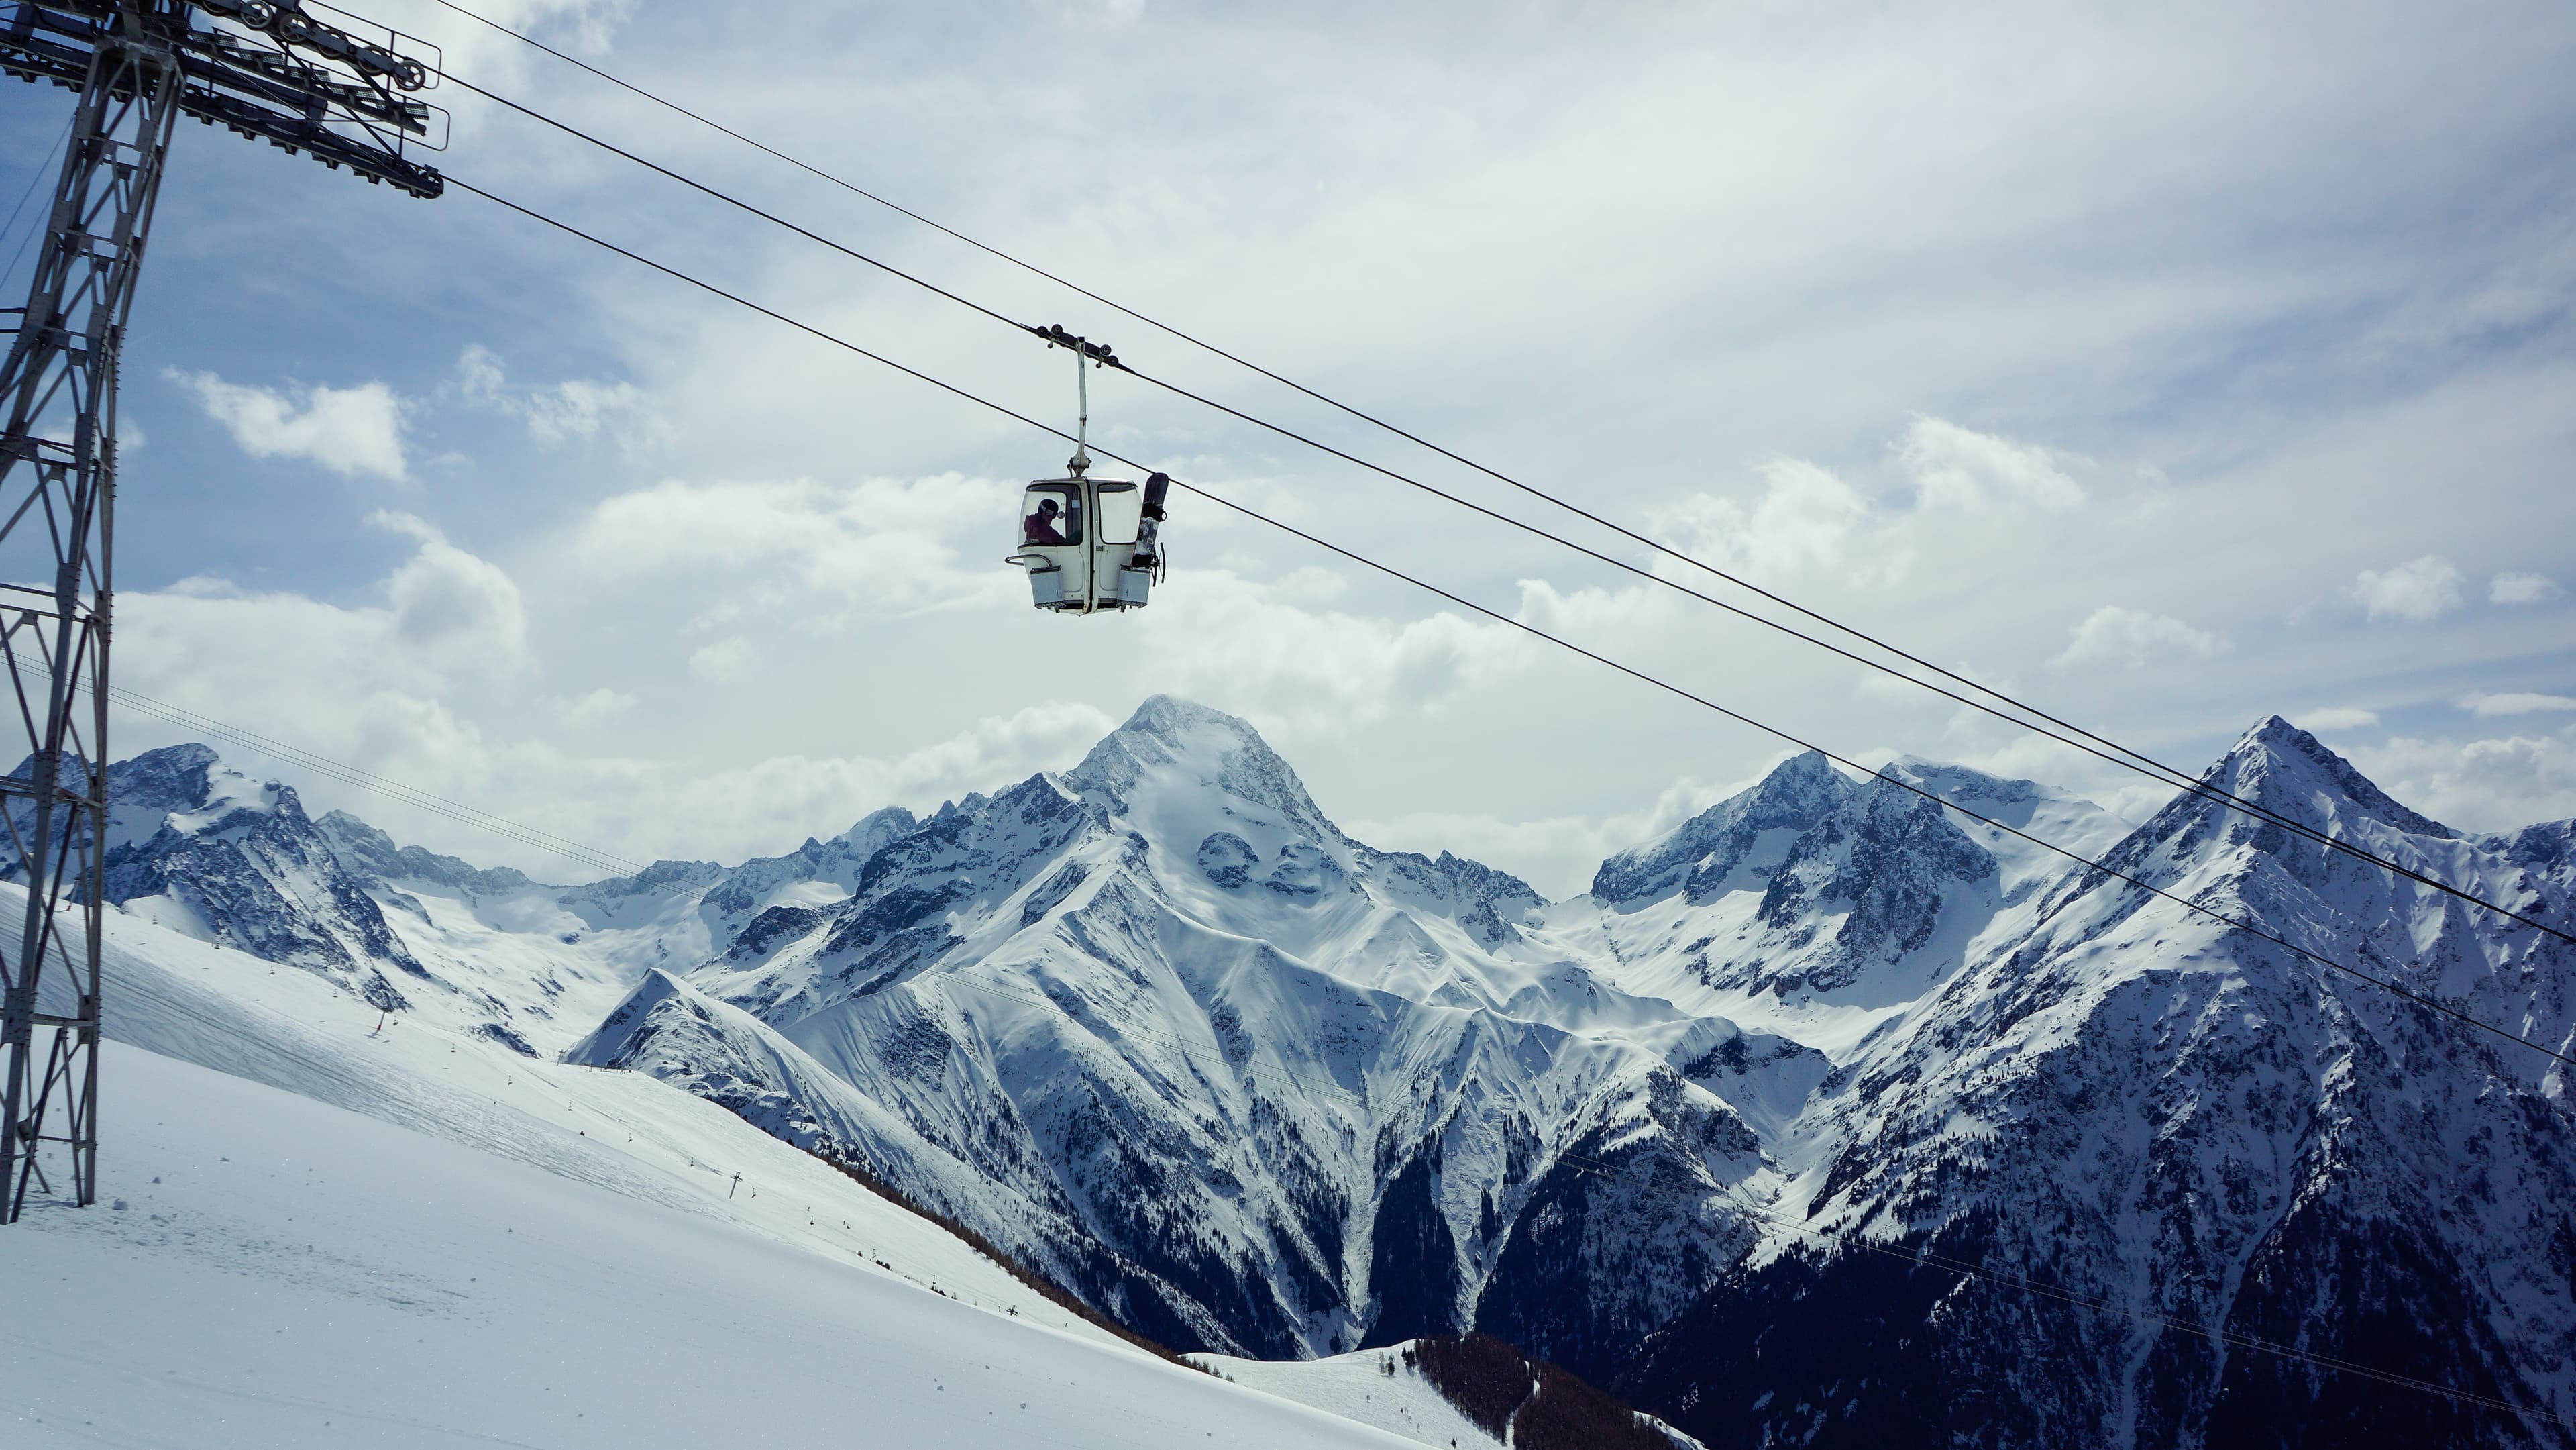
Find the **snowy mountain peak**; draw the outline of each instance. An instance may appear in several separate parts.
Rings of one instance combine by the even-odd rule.
[[[831,843],[874,850],[889,840],[912,829],[919,822],[912,812],[900,806],[880,808],[864,817]],[[817,850],[824,844],[808,838],[807,850]]]
[[[516,868],[479,868],[458,857],[436,854],[416,845],[398,847],[388,834],[345,811],[333,810],[314,822],[341,861],[363,874],[389,883],[428,882],[486,894],[523,890],[536,884]]]
[[[1122,811],[1139,805],[1141,795],[1175,792],[1195,796],[1207,790],[1276,813],[1291,830],[1317,842],[1340,842],[1341,834],[1316,806],[1297,775],[1250,724],[1235,716],[1171,696],[1158,694],[1146,700],[1128,721],[1102,740],[1063,780],[1087,796],[1102,796]]]
[[[203,744],[189,743],[150,751],[110,765],[108,772],[110,807],[108,845],[110,853],[148,841],[166,828],[185,835],[216,835],[238,831],[254,820],[280,812],[301,826],[303,815],[296,791],[274,780],[263,781],[227,766],[216,752]],[[33,758],[17,767],[16,778],[27,778]]]
[[[1930,793],[1984,815],[1997,815],[1996,808],[2025,805],[2057,796],[2057,792],[2026,779],[2001,777],[1970,767],[1905,755],[1890,761],[1879,774],[1914,785]]]
[[[1839,809],[1859,790],[1819,752],[1809,751],[1782,762],[1756,785],[1704,811],[1655,840],[1607,859],[1596,873],[1591,894],[1606,903],[1623,908],[1657,900],[1681,888],[1694,904],[1720,894],[1739,870],[1775,863],[1793,837]],[[1756,854],[1772,860],[1754,863]],[[1771,831],[1789,834],[1766,838]]]
[[[191,742],[142,753],[112,767],[116,780],[115,804],[122,808],[163,811],[193,809],[203,806],[210,792],[210,779],[215,773],[237,774],[226,769],[217,753],[206,745]],[[31,761],[20,765],[17,774],[23,777],[30,769]]]
[[[2203,777],[2203,781],[2318,829],[2334,831],[2366,818],[2411,835],[2457,840],[2462,833],[2396,802],[2346,760],[2308,733],[2276,714],[2247,732]]]

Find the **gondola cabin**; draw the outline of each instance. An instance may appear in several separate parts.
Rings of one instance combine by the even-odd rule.
[[[1164,567],[1157,536],[1171,479],[1163,472],[1154,472],[1142,483],[1088,477],[1088,369],[1122,366],[1108,346],[1067,333],[1060,325],[1030,331],[1073,352],[1076,365],[1078,417],[1074,454],[1067,462],[1068,477],[1035,481],[1027,487],[1020,510],[1018,550],[1005,560],[1025,566],[1036,608],[1059,613],[1087,614],[1143,608]]]
[[[1009,560],[1025,566],[1037,609],[1082,614],[1144,607],[1163,564],[1155,540],[1169,479],[1158,473],[1145,482],[1068,477],[1031,482],[1024,494],[1019,523],[1019,549]]]

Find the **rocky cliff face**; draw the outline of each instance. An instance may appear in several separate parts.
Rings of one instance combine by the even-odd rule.
[[[1477,862],[1382,852],[1345,837],[1248,725],[1180,701],[1155,699],[1076,767],[737,867],[669,861],[631,878],[566,889],[424,853],[183,756],[119,777],[123,899],[326,973],[325,938],[425,1011],[491,1023],[583,1061],[658,1074],[801,1144],[888,1177],[1167,1343],[1290,1356],[1478,1327],[1610,1384],[1714,1444],[2576,1444],[2562,1425],[2426,1393],[2415,1380],[2576,1418],[2576,1166],[2564,1080],[2547,1060],[1930,801],[1908,785],[2566,1051],[2576,1024],[2576,948],[2188,796],[2135,829],[2061,790],[1911,759],[1856,780],[1811,755],[1602,869],[1587,896],[1555,904]],[[2306,734],[2270,720],[2211,766],[2214,784],[2565,929],[2576,929],[2576,822],[2472,839],[2399,805]],[[371,904],[393,940],[374,946],[356,904]]]
[[[389,1010],[411,1005],[397,980],[426,978],[425,968],[388,926],[381,910],[303,810],[295,790],[276,781],[261,782],[226,767],[209,747],[193,743],[154,751],[110,765],[108,842],[104,865],[106,899],[181,932],[325,976]],[[33,830],[23,813],[18,829]]]

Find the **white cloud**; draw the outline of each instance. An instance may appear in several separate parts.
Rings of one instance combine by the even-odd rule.
[[[606,56],[616,26],[628,18],[635,0],[519,0],[502,8],[503,15],[516,11],[534,19],[542,18],[570,31],[571,47],[592,56]]]
[[[1534,641],[1504,625],[1472,620],[1448,610],[1405,620],[1302,607],[1285,601],[1328,597],[1337,587],[1331,574],[1305,569],[1276,580],[1251,580],[1221,569],[1205,569],[1174,579],[1142,617],[1144,638],[1129,656],[1150,669],[1155,686],[1255,719],[1289,739],[1339,739],[1392,713],[1437,709],[1462,692],[1486,686],[1526,665]]]
[[[2565,592],[2550,577],[2534,573],[2507,572],[2496,574],[2490,582],[2489,601],[2496,606],[2520,606],[2542,603]]]
[[[2462,607],[2462,573],[2447,559],[2437,555],[2426,555],[2383,571],[2363,570],[2348,589],[2349,596],[2364,606],[2369,618],[2393,617],[2425,622]]]
[[[576,727],[596,725],[616,718],[632,710],[638,702],[636,696],[602,687],[578,697],[551,701],[550,709],[555,718],[565,724]]]
[[[2530,824],[2576,816],[2576,724],[2551,733],[2464,741],[2397,738],[2378,749],[2352,751],[2356,765],[2397,799],[2453,825],[2474,831],[2508,831]]]
[[[409,0],[383,19],[414,34],[435,36],[449,74],[470,75],[499,91],[522,91],[534,80],[544,76],[552,63],[526,45],[498,31],[477,24],[457,24],[431,7]],[[607,57],[616,28],[628,18],[635,0],[481,0],[472,11],[521,34],[532,34],[557,48],[597,59]],[[459,135],[470,135],[497,109],[487,105],[457,103]],[[407,53],[422,53],[407,44]]]
[[[2172,617],[2119,606],[2100,607],[2075,627],[2070,645],[2052,662],[2059,666],[2106,665],[2137,669],[2156,661],[2173,659],[2206,661],[2229,653],[2233,645],[2222,636],[2201,630]]]
[[[658,577],[714,578],[729,581],[700,620],[710,626],[743,619],[773,618],[804,635],[836,634],[858,619],[928,609],[997,607],[1013,596],[1025,603],[1025,584],[997,564],[1010,535],[1015,484],[948,474],[910,481],[871,479],[852,485],[806,479],[701,483],[673,480],[605,499],[579,524],[570,543],[569,563],[603,580],[628,581]]]
[[[1950,508],[1983,513],[2009,508],[2032,508],[2059,513],[2082,506],[2085,493],[2045,449],[1974,431],[1940,419],[1918,416],[1895,447],[1898,462],[1915,486],[1922,508]]]
[[[454,546],[433,526],[410,514],[379,510],[370,521],[415,539],[421,547],[383,583],[398,635],[418,662],[445,673],[465,669],[515,674],[533,667],[526,611],[518,586],[500,567]]]
[[[631,451],[669,438],[668,425],[641,412],[644,394],[631,383],[574,379],[535,389],[510,389],[500,355],[477,343],[465,347],[457,366],[460,393],[469,400],[491,406],[522,420],[533,440],[549,446],[573,439],[592,439],[607,430]]]
[[[2312,731],[2343,731],[2365,728],[2377,725],[2380,718],[2376,712],[2359,707],[2329,707],[2303,712],[2298,718],[2298,724]]]
[[[1866,499],[1831,471],[1805,460],[1781,459],[1760,466],[1764,490],[1750,508],[1732,498],[1699,493],[1648,513],[1650,529],[1682,551],[1758,581],[1784,581],[1806,573],[1859,574],[1853,582],[1890,581],[1903,572],[1911,553],[1881,537]],[[1851,570],[1856,557],[1866,557],[1867,568]]]
[[[226,382],[211,371],[193,373],[172,369],[167,375],[194,393],[206,414],[224,426],[242,450],[257,458],[302,457],[346,476],[365,474],[402,482],[408,476],[402,440],[404,404],[384,382],[370,382],[352,388],[298,387],[285,391]]]
[[[928,802],[1019,780],[1039,770],[1067,767],[1120,723],[1094,706],[1072,702],[1050,701],[1021,708],[1009,715],[985,717],[958,734],[908,752],[885,766],[887,798]]]
[[[264,731],[283,719],[344,744],[360,718],[382,707],[439,714],[449,706],[425,704],[508,685],[533,673],[526,611],[517,586],[500,567],[458,548],[430,526],[408,515],[378,514],[376,523],[414,538],[418,548],[376,587],[380,602],[345,608],[293,593],[251,593],[218,576],[193,576],[161,591],[133,591],[119,595],[118,664],[123,678],[155,694],[165,687],[195,696],[211,713]]]
[[[2093,792],[2095,801],[2122,821],[2134,826],[2146,824],[2181,792],[2177,789],[2149,781],[2138,781]]]
[[[1522,821],[1483,813],[1422,812],[1380,820],[1355,819],[1343,824],[1353,837],[1383,849],[1416,851],[1436,856],[1442,849],[1512,871],[1553,901],[1587,892],[1600,863],[1615,853],[1652,841],[1717,803],[1753,787],[1792,752],[1781,751],[1747,777],[1718,785],[1689,777],[1666,787],[1646,809],[1598,817],[1566,816]]]
[[[731,683],[746,679],[758,671],[761,661],[759,651],[752,641],[742,635],[733,635],[696,649],[690,656],[688,663],[692,674],[710,683]]]
[[[2461,707],[2480,717],[2514,716],[2547,712],[2576,711],[2576,698],[2540,693],[2494,693],[2470,695],[2459,702]]]

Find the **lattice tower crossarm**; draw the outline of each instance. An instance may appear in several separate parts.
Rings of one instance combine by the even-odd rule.
[[[0,575],[0,642],[26,741],[26,767],[0,781],[6,820],[0,870],[27,890],[20,931],[0,930],[0,1040],[6,1055],[0,1158],[0,1224],[16,1220],[32,1187],[86,1206],[97,1198],[97,1082],[107,806],[106,743],[118,364],[143,249],[180,103],[183,79],[175,45],[189,25],[185,0],[125,0],[113,30],[93,48],[27,301],[0,377],[7,420],[0,446]],[[55,1183],[42,1166],[49,1144],[68,1153],[67,1182]]]

